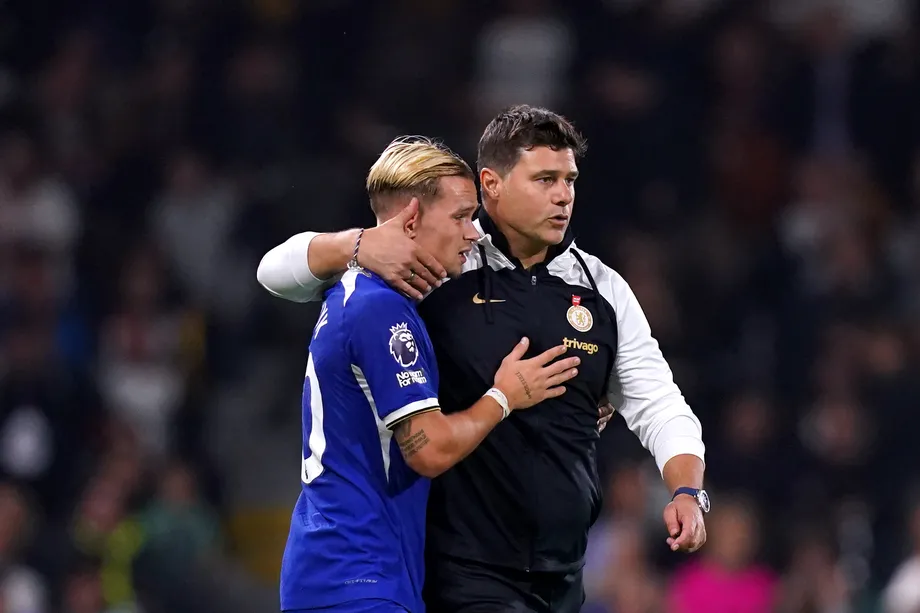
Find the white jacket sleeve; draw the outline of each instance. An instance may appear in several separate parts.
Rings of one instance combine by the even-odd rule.
[[[326,280],[318,279],[310,269],[308,261],[308,251],[310,243],[318,233],[312,232],[305,232],[293,236],[264,255],[257,270],[257,278],[260,284],[273,295],[290,301],[303,303],[322,300],[324,292],[337,281],[337,277]]]
[[[629,428],[640,440],[645,448],[652,452],[660,472],[670,459],[678,455],[689,454],[704,459],[704,447],[700,422],[692,411],[674,380],[672,372],[651,332],[648,322],[633,291],[620,275],[597,261],[604,269],[597,280],[599,289],[615,309],[618,328],[618,351],[608,387],[608,397],[612,405],[620,412]]]

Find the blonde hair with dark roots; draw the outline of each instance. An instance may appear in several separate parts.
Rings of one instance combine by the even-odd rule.
[[[391,213],[398,203],[404,205],[413,197],[418,197],[421,204],[438,196],[439,180],[443,177],[458,176],[475,180],[475,175],[467,163],[458,155],[441,143],[429,138],[420,136],[404,136],[393,140],[384,150],[369,171],[366,182],[366,188],[372,209],[378,217]]]

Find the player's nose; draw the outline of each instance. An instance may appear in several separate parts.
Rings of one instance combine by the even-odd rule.
[[[464,241],[474,242],[479,239],[479,233],[478,231],[471,221],[464,224]]]

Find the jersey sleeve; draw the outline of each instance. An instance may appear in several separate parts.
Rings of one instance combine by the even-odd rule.
[[[347,306],[347,321],[350,331],[350,353],[354,375],[380,420],[389,428],[412,415],[437,409],[439,405],[436,390],[436,362],[431,353],[426,331],[419,321],[413,306],[395,292],[382,292],[378,295],[362,297],[361,303]]]

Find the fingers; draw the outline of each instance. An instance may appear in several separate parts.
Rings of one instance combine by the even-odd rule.
[[[676,505],[672,502],[665,507],[663,518],[669,535],[670,535],[669,541],[676,539],[681,534],[681,526]]]
[[[433,256],[423,249],[419,247],[415,254],[419,262],[420,266],[413,266],[418,278],[423,279],[432,287],[436,287],[441,284],[441,280],[447,277],[446,270]]]
[[[695,518],[690,520],[686,520],[681,533],[671,546],[672,550],[679,551],[693,552],[699,549],[705,540],[703,527],[701,522]]]
[[[607,426],[612,416],[608,416],[603,417],[599,418],[597,424],[599,434],[603,432]]]
[[[692,551],[697,551],[706,543],[707,539],[707,534],[705,526],[705,522],[700,522],[695,537]]]
[[[544,398],[554,398],[560,396],[565,393],[567,388],[563,386],[556,387],[552,387],[548,389],[544,395]]]
[[[417,265],[413,267],[410,267],[409,271],[406,275],[406,282],[421,293],[423,295],[428,293],[431,289],[437,285],[433,280],[428,280],[431,278],[431,274],[425,269],[425,273],[420,273],[412,274],[416,268],[422,268]]]
[[[678,538],[674,540],[671,546],[672,551],[691,551],[693,550],[692,546],[694,541],[695,531],[692,526],[685,526]]]
[[[541,366],[546,364],[565,353],[567,349],[564,345],[559,345],[546,351],[531,359],[533,363]]]
[[[393,278],[386,279],[387,283],[395,289],[405,295],[415,300],[420,300],[423,298],[423,294],[404,280],[398,277],[391,277]]]
[[[505,358],[506,360],[519,361],[523,356],[526,352],[529,346],[529,339],[525,337],[520,341]]]
[[[573,368],[551,376],[546,380],[546,387],[551,388],[557,386],[575,377],[578,373],[577,368]]]
[[[609,402],[605,402],[604,404],[600,404],[598,408],[598,414],[599,416],[597,424],[599,434],[602,433],[611,419],[615,410]]]
[[[543,368],[546,375],[551,376],[555,375],[576,367],[580,364],[580,358],[576,356],[555,362]]]
[[[418,299],[440,284],[440,280],[446,277],[446,273],[436,259],[403,234],[402,228],[418,213],[419,203],[418,198],[412,198],[409,204],[384,225],[394,228],[394,232],[388,233],[381,248],[395,248],[394,242],[399,241],[409,253],[404,252],[394,261],[381,263],[387,274],[381,274],[389,284],[409,296]],[[408,258],[397,270],[393,270],[393,265],[404,258]],[[406,284],[412,287],[415,291],[406,291]],[[398,254],[402,248],[395,250]]]
[[[418,212],[419,202],[418,197],[413,197],[408,205],[397,215],[390,220],[396,225],[401,227]]]
[[[666,542],[672,551],[695,552],[705,543],[706,538],[704,521],[701,512],[681,512],[678,506],[672,502],[665,508],[664,517],[666,526],[670,535]]]

